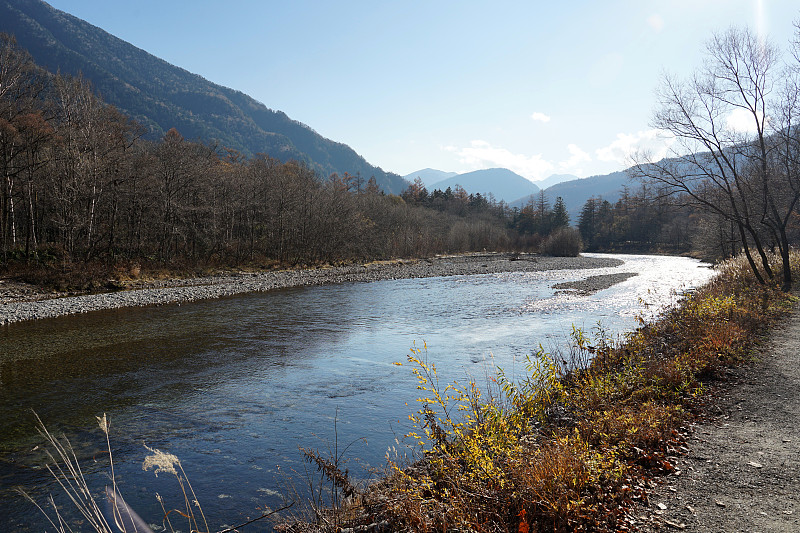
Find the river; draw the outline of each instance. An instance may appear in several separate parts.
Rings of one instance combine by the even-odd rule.
[[[146,445],[178,455],[214,530],[260,515],[261,509],[280,507],[284,498],[306,493],[306,466],[297,446],[325,451],[353,443],[346,455],[350,471],[362,478],[384,465],[387,448],[408,431],[407,416],[415,409],[416,383],[408,367],[392,364],[405,359],[411,347],[427,345],[427,358],[436,364],[444,381],[470,377],[481,383],[500,365],[509,376],[520,375],[525,358],[540,344],[550,351],[565,345],[573,326],[593,331],[599,325],[611,335],[620,335],[675,301],[679,292],[704,283],[712,274],[705,264],[686,258],[626,255],[622,266],[605,269],[493,274],[341,284],[250,294],[187,304],[116,310],[14,324],[0,328],[0,524],[3,530],[42,531],[45,523],[36,510],[13,490],[21,485],[38,498],[58,490],[43,469],[32,409],[50,429],[68,434],[92,485],[103,486],[108,459],[94,417],[108,413],[118,486],[130,505],[151,523],[160,524],[162,514],[154,493],[162,494],[169,507],[181,504],[176,480],[141,470]],[[552,288],[557,283],[622,271],[638,275],[588,297]]]

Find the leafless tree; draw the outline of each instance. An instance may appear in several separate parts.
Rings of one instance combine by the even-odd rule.
[[[17,185],[17,178],[24,173],[30,181],[41,160],[39,152],[45,131],[41,129],[42,123],[40,110],[36,105],[37,99],[45,87],[42,78],[28,53],[19,48],[13,36],[2,33],[0,37],[0,179],[0,238],[4,254],[18,243],[18,209],[14,202],[21,200],[20,191]],[[30,247],[32,218],[25,216],[26,224],[28,230],[26,240]]]
[[[734,225],[744,252],[755,275],[762,283],[775,277],[768,258],[769,248],[777,247],[782,257],[782,287],[788,291],[792,284],[787,228],[800,195],[796,163],[797,128],[792,125],[797,118],[796,100],[798,87],[796,73],[782,65],[779,48],[746,30],[733,28],[712,37],[707,46],[705,63],[689,80],[683,81],[667,75],[660,86],[653,126],[670,133],[677,141],[671,157],[657,162],[645,155],[639,158],[633,174],[667,186],[670,192],[683,194],[694,204]]]

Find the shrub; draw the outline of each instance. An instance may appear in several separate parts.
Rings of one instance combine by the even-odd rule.
[[[565,228],[560,228],[553,232],[544,242],[541,247],[541,253],[545,255],[559,257],[574,257],[578,256],[583,248],[583,244],[578,230],[570,226]]]

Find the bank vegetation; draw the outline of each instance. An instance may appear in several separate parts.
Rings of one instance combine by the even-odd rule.
[[[415,429],[407,435],[407,445],[414,450],[412,462],[399,455],[387,455],[388,467],[381,481],[367,487],[357,486],[339,466],[336,458],[306,451],[309,460],[328,476],[331,507],[313,507],[310,519],[285,522],[279,528],[285,531],[486,531],[509,532],[556,531],[632,531],[643,524],[639,515],[655,479],[676,473],[677,458],[687,453],[686,442],[691,422],[702,416],[706,400],[731,366],[753,363],[759,356],[758,346],[769,326],[792,310],[796,298],[782,291],[779,283],[763,284],[756,279],[744,256],[720,264],[714,281],[690,294],[656,320],[618,340],[607,338],[602,331],[574,331],[571,348],[561,353],[536,352],[530,357],[525,377],[513,382],[500,369],[488,385],[471,382],[440,383],[434,363],[426,358],[424,347],[413,349],[406,362],[421,391],[418,411],[409,415]],[[790,264],[798,273],[800,255],[792,252]],[[782,259],[774,254],[771,266],[780,274]]]

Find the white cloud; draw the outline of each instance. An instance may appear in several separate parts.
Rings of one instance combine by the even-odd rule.
[[[490,167],[499,167],[511,170],[531,180],[542,179],[551,173],[554,168],[553,164],[543,159],[540,153],[530,156],[523,154],[516,154],[504,148],[496,147],[485,141],[479,140],[472,140],[469,147],[449,149],[458,155],[461,163],[466,165],[475,170]]]
[[[747,110],[740,108],[735,108],[726,118],[726,123],[727,127],[736,132],[741,133],[755,133],[757,129],[754,118],[752,113]]]
[[[652,28],[658,33],[663,29],[664,23],[663,18],[658,14],[656,13],[647,18],[647,24]]]
[[[569,144],[568,149],[570,156],[567,160],[560,162],[558,166],[561,172],[569,172],[577,174],[582,174],[582,170],[580,167],[581,163],[591,161],[592,159],[590,155],[574,144]]]
[[[607,162],[616,162],[625,167],[632,164],[632,156],[637,153],[647,152],[654,161],[667,156],[669,148],[675,139],[666,131],[655,129],[645,131],[640,131],[634,134],[627,134],[623,133],[617,134],[617,139],[607,146],[595,150],[595,154],[599,160]]]
[[[549,122],[551,119],[551,117],[541,112],[535,112],[531,114],[531,119],[545,123]]]

